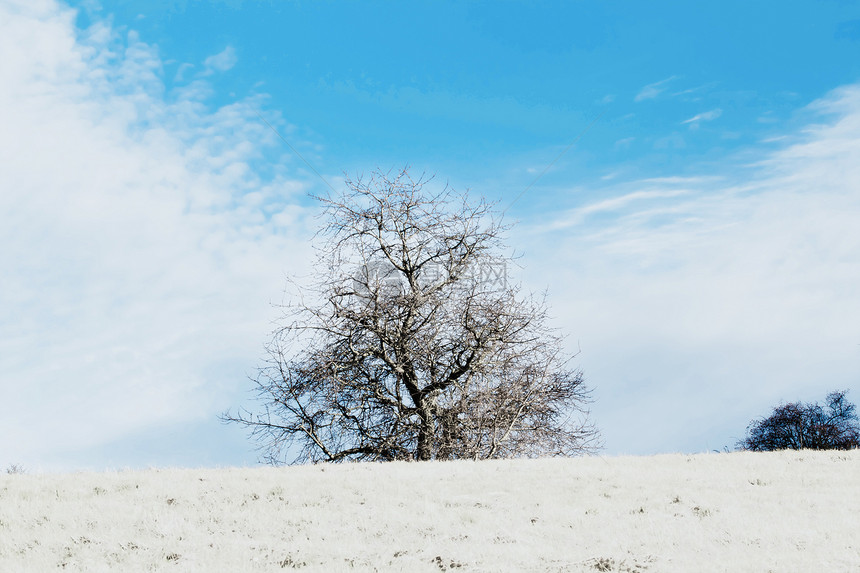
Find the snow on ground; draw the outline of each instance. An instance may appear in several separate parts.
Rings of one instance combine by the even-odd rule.
[[[860,571],[860,452],[779,452],[468,462],[367,464],[246,469],[179,469],[57,475],[0,475],[0,572],[87,571],[249,572],[254,571],[534,571],[631,572],[754,571],[758,572]]]

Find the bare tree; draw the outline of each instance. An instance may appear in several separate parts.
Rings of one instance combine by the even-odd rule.
[[[327,221],[321,231],[315,282],[302,291],[300,302],[286,305],[284,321],[268,347],[268,358],[254,380],[264,408],[258,415],[246,410],[221,418],[250,427],[268,463],[312,461],[470,459],[571,455],[597,449],[599,436],[584,410],[590,398],[581,373],[569,367],[560,336],[547,325],[546,302],[525,296],[505,280],[508,258],[498,257],[504,225],[495,220],[491,204],[448,190],[434,194],[427,191],[427,179],[413,180],[405,169],[394,176],[378,173],[369,180],[347,180],[348,191],[339,197],[322,198]]]
[[[831,392],[827,397],[827,410],[818,404],[788,403],[775,408],[770,416],[752,422],[747,429],[747,437],[737,445],[741,449],[756,451],[770,451],[786,449],[811,449],[822,450],[831,449],[846,450],[860,447],[860,430],[855,405],[847,401],[845,397],[846,391]]]

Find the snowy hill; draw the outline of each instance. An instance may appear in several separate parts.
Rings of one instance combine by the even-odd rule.
[[[681,455],[472,462],[365,464],[246,469],[179,469],[57,475],[0,475],[0,572],[87,571],[322,571],[539,571],[626,572],[707,571],[860,571],[860,452],[800,452]]]

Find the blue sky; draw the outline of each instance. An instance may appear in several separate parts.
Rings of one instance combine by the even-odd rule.
[[[822,400],[828,391],[846,387],[860,401],[860,225],[860,7],[851,2],[677,2],[315,3],[226,0],[214,2],[1,0],[0,5],[0,119],[4,174],[0,181],[0,281],[0,388],[12,414],[0,420],[0,464],[19,463],[42,469],[255,464],[256,455],[240,429],[218,424],[217,413],[249,402],[247,375],[258,365],[287,277],[310,268],[316,207],[307,195],[328,189],[319,177],[259,120],[264,116],[333,188],[343,185],[343,176],[409,165],[455,187],[495,200],[517,224],[507,242],[521,257],[513,275],[530,290],[548,289],[552,311],[595,392],[594,418],[605,435],[606,454],[706,451],[733,444],[749,421],[782,400]]]

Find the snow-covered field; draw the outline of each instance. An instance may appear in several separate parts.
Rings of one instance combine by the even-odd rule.
[[[180,469],[58,475],[0,475],[0,568],[1,572],[92,571],[186,571],[221,572],[302,570],[307,571],[659,571],[860,572],[860,450],[848,452],[782,452],[471,462],[368,464],[247,469]]]

